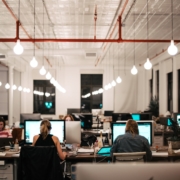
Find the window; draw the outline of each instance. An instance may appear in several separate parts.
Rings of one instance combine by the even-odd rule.
[[[168,105],[168,111],[173,112],[173,104],[172,100],[173,102],[172,98],[172,94],[173,90],[172,92],[173,84],[173,73],[172,72],[167,74],[168,89],[167,93],[168,97],[167,96],[168,103],[167,101]]]
[[[102,94],[92,95],[92,92],[95,91],[100,90],[98,89],[102,88],[103,76],[102,74],[81,74],[81,106],[82,112],[91,112],[91,109],[101,109],[102,107]],[[85,96],[89,94],[90,92],[90,96]]]
[[[159,70],[157,70],[156,73],[156,95],[159,100]]]
[[[55,89],[54,85],[51,84],[49,80],[34,80],[34,104],[33,111],[34,113],[49,114],[55,114]]]
[[[150,100],[153,96],[153,80],[151,79],[149,80],[150,90]]]

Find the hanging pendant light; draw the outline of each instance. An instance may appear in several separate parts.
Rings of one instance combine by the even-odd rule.
[[[152,64],[149,60],[149,58],[147,58],[147,60],[145,64],[144,63],[144,67],[147,71],[148,70],[152,68]]]
[[[20,43],[20,40],[18,39],[15,46],[14,46],[13,50],[15,54],[20,55],[23,53],[24,49]]]
[[[117,83],[121,83],[122,81],[122,80],[119,75],[116,80]]]
[[[50,80],[52,76],[51,75],[49,72],[46,74],[46,79]]]
[[[35,41],[34,44],[34,52],[33,50],[34,55],[31,61],[30,62],[31,67],[35,68],[36,66],[37,68],[38,63],[35,57]],[[34,1],[34,40],[35,38],[35,0]]]
[[[1,81],[0,83],[0,87],[2,85]]]
[[[149,60],[149,44],[147,41],[147,60],[145,64],[144,63],[144,67],[146,70],[150,70],[152,68],[152,64]],[[147,39],[149,39],[149,30],[148,32],[149,28],[148,15],[148,0],[147,1]]]
[[[168,48],[168,53],[173,56],[177,54],[178,50],[178,48],[174,45],[173,34],[173,0],[171,0],[171,21],[172,25],[171,23],[172,33],[172,39],[169,47]]]
[[[10,87],[9,83],[6,83],[5,88],[7,89],[11,88]]]
[[[18,88],[19,91],[22,91],[22,87],[20,85]]]
[[[116,82],[113,80],[111,83],[112,86],[116,86]]]
[[[16,90],[17,88],[17,86],[15,85],[13,85],[13,90]]]
[[[28,87],[27,89],[27,93],[30,93],[30,89]]]
[[[112,86],[111,83],[109,83],[108,86],[109,90]]]
[[[136,75],[138,71],[137,70],[136,66],[134,65],[132,69],[131,70],[131,74]]]
[[[21,46],[20,41],[18,38],[16,44],[13,49],[13,50],[15,54],[20,55],[23,53],[24,49],[22,45]],[[18,11],[18,27],[20,24],[20,0],[19,0]],[[18,35],[19,37],[19,34]]]
[[[46,73],[46,69],[44,67],[43,65],[39,72],[41,75],[45,75]]]

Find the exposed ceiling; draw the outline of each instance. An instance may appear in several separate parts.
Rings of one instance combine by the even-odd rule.
[[[168,49],[169,43],[165,43],[155,42],[149,43],[148,48],[146,42],[139,42],[134,44],[133,42],[122,43],[114,42],[95,42],[95,35],[97,40],[102,39],[118,39],[119,35],[119,24],[118,17],[121,16],[122,27],[120,28],[122,35],[122,39],[136,39],[145,40],[149,39],[158,40],[170,40],[172,35],[171,0],[149,0],[148,7],[148,29],[147,26],[147,0],[35,0],[35,35],[34,32],[34,0],[20,0],[20,9],[19,6],[19,0],[0,0],[0,54],[6,55],[6,59],[1,62],[7,65],[14,64],[17,70],[19,66],[19,63],[26,64],[30,62],[33,56],[34,43],[30,42],[23,42],[23,39],[46,39],[47,41],[35,42],[35,54],[39,64],[38,68],[41,68],[44,59],[45,66],[57,67],[63,65],[67,66],[84,65],[101,66],[105,64],[117,66],[116,65],[122,66],[125,60],[126,66],[132,67],[135,58],[135,63],[138,65],[146,61],[148,49],[149,58],[152,59],[164,49]],[[173,36],[175,40],[180,40],[180,0],[173,0]],[[19,19],[22,26],[19,27],[19,36],[22,41],[21,43],[24,48],[24,53],[19,56],[14,54],[13,49],[15,42],[6,42],[2,39],[12,38],[16,38],[16,20]],[[80,42],[82,39],[89,39],[93,42]],[[75,40],[78,42],[68,42],[68,39]],[[97,19],[95,22],[95,11],[97,14]],[[59,42],[53,42],[51,41],[59,39]],[[67,42],[60,41],[65,38]],[[50,38],[51,42],[47,42]],[[149,34],[148,39],[146,34]]]

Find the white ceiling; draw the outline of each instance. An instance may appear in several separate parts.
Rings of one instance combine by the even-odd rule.
[[[135,0],[135,6],[134,4],[134,0],[43,0],[35,0],[35,38],[42,39],[94,39],[95,34],[97,39],[109,39],[111,34],[111,39],[118,39],[118,25],[115,27],[119,15],[122,14],[122,39],[129,39],[138,39],[147,40],[147,0]],[[133,43],[121,43],[85,42],[36,42],[35,53],[40,68],[43,62],[43,52],[45,57],[44,60],[45,65],[48,66],[47,59],[52,67],[64,65],[71,66],[88,65],[99,66],[106,64],[123,65],[125,62],[128,67],[133,66],[134,56],[137,65],[145,62],[147,55],[147,43]],[[21,61],[24,64],[29,63],[33,56],[33,52],[34,44],[31,42],[20,42],[24,48],[24,52],[22,55],[18,56],[13,53],[14,42],[3,42],[2,38],[16,38],[16,19],[20,19],[23,29],[20,27],[19,35],[20,39],[34,38],[34,0],[20,0],[20,17],[18,14],[18,4],[19,0],[0,0],[0,54],[5,54],[7,59],[1,62],[7,65],[14,64],[17,70]],[[148,7],[148,27],[149,39],[163,40],[162,39],[170,40],[172,36],[171,4],[171,0],[149,0]],[[180,41],[180,0],[173,0],[173,38]],[[169,43],[149,43],[148,51],[150,60],[169,46]],[[95,31],[95,20],[94,22],[95,6],[97,9],[96,34]],[[95,53],[96,57],[86,57],[86,53]]]

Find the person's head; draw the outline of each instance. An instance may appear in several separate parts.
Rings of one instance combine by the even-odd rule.
[[[5,128],[5,122],[3,118],[1,116],[0,119],[0,131],[3,131]]]
[[[70,115],[66,115],[64,118],[65,121],[74,121],[74,118]]]
[[[131,119],[129,119],[126,123],[126,127],[125,132],[129,132],[133,134],[133,135],[138,134],[139,134],[138,126],[137,122]]]
[[[45,119],[41,121],[40,128],[40,132],[44,140],[46,138],[49,133],[51,129],[51,124],[49,120]]]

